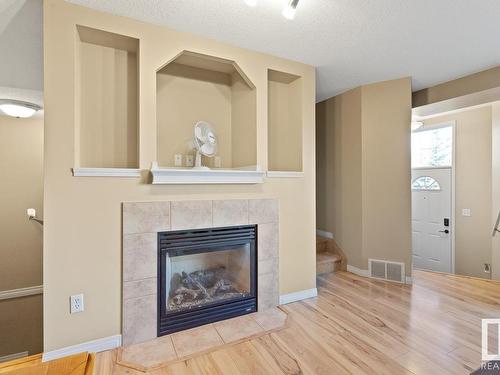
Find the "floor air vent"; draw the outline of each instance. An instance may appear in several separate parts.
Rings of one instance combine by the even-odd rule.
[[[405,283],[405,265],[404,263],[384,261],[382,260],[369,259],[369,273],[370,277],[392,281],[396,282]]]

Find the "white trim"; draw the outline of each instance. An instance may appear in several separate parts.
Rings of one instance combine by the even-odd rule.
[[[284,305],[290,303],[306,299],[315,297],[318,295],[317,288],[311,288],[313,289],[304,290],[287,294],[283,295],[280,295],[279,300],[280,305]]]
[[[326,238],[333,239],[333,233],[330,232],[317,229],[316,232],[317,236],[325,237]]]
[[[100,352],[113,349],[121,346],[121,335],[115,335],[75,345],[62,348],[55,350],[49,352],[43,353],[42,360],[43,362],[52,360],[64,357],[70,355],[85,352],[93,353],[94,352]]]
[[[159,168],[157,162],[153,162],[151,170],[150,170],[153,177],[152,184],[254,184],[263,183],[263,179],[264,173],[258,167],[233,169],[205,169],[183,168]]]
[[[347,267],[347,271],[362,277],[369,277],[370,275],[370,274],[369,270],[363,269],[358,268],[354,266],[348,264]]]
[[[141,177],[141,170],[132,168],[73,168],[72,171],[74,177]]]
[[[28,287],[9,290],[0,291],[0,300],[4,300],[22,297],[33,295],[43,294],[43,285],[37,285],[39,286],[34,286]]]
[[[15,353],[3,356],[0,357],[0,363],[3,362],[5,362],[17,359],[27,357],[29,354],[28,350],[23,352]]]
[[[270,178],[301,178],[304,176],[304,172],[300,171],[268,171],[267,173],[267,177]]]

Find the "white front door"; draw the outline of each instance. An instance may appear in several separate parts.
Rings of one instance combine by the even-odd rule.
[[[437,169],[412,169],[412,231],[413,268],[452,273],[451,240],[451,168],[441,168]]]

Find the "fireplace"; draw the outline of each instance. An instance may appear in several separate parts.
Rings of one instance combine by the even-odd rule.
[[[257,226],[243,226],[162,232],[158,233],[158,336],[257,311]]]

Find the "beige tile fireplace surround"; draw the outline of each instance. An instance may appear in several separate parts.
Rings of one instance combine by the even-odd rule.
[[[175,230],[222,227],[241,225],[257,224],[258,241],[257,245],[258,269],[257,283],[258,287],[258,310],[262,311],[277,306],[279,298],[278,278],[279,270],[278,256],[279,252],[279,204],[277,199],[236,199],[232,200],[219,200],[156,202],[123,202],[123,266],[122,323],[122,338],[124,346],[151,340],[157,337],[157,232]]]

